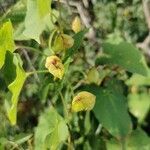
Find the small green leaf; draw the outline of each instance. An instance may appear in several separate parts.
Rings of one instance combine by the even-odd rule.
[[[96,67],[93,67],[88,71],[87,76],[87,82],[90,83],[94,83],[98,85],[100,80],[100,76],[98,71]]]
[[[50,5],[51,7],[51,0],[43,0],[45,1],[41,0],[37,0],[37,4],[38,12],[40,17],[44,17],[48,14],[50,13],[51,9]]]
[[[146,77],[138,74],[134,74],[130,77],[132,78],[129,78],[126,82],[127,85],[129,86],[133,85],[131,86],[149,86],[150,84],[150,76]]]
[[[7,50],[11,52],[13,52],[15,48],[15,46],[13,38],[13,29],[12,25],[10,21],[9,21],[5,23],[4,23],[1,29],[0,30],[0,70],[4,64],[5,60],[5,55]]]
[[[128,137],[127,142],[127,149],[130,150],[150,150],[150,137],[147,136],[145,132],[141,129],[137,129],[133,131],[132,134]]]
[[[139,50],[131,44],[126,42],[122,42],[119,44],[115,44],[105,43],[103,44],[104,56],[101,57],[96,60],[96,64],[103,64],[118,65],[124,68],[128,71],[133,73],[137,73],[146,76],[148,75],[148,66],[147,66],[145,61],[144,58]]]
[[[120,86],[116,87],[118,86],[113,87],[110,85],[109,84],[107,88],[101,88],[96,86],[90,85],[85,88],[88,92],[89,91],[95,95],[96,95],[96,103],[93,111],[95,115],[98,120],[102,125],[104,127],[113,135],[118,138],[125,137],[130,133],[132,127],[131,120],[127,111],[126,103],[126,99],[124,95],[120,91]]]
[[[149,150],[150,148],[150,137],[148,137],[144,131],[142,129],[138,128],[139,129],[134,130],[126,139],[124,147],[124,149],[129,150]],[[106,144],[107,150],[119,150],[123,149],[123,147],[121,143],[121,141],[117,141],[116,139],[112,138],[112,139],[108,141],[107,139]]]
[[[13,53],[12,53],[8,51],[6,53],[5,63],[2,70],[3,76],[5,80],[6,84],[7,85],[8,85],[15,79],[16,75],[16,67],[14,63],[13,64],[14,57]],[[10,74],[11,71],[11,76]]]
[[[67,50],[65,57],[63,61],[64,62],[66,62],[69,57],[73,57],[73,56],[80,47],[82,43],[84,36],[87,32],[87,29],[86,29],[82,31],[81,31],[74,35],[73,40],[74,38],[74,45],[70,48]]]
[[[43,0],[45,1],[39,0],[28,0],[27,3],[27,13],[25,19],[25,29],[23,33],[25,36],[31,39],[35,39],[39,44],[40,42],[40,37],[39,37],[41,33],[45,30],[46,26],[50,26],[48,25],[51,24],[50,16],[51,4],[51,0]],[[54,12],[55,14],[55,11]]]
[[[14,56],[14,57],[13,61],[16,66],[16,77],[14,81],[8,86],[8,88],[12,94],[11,101],[11,107],[10,105],[7,109],[8,117],[12,125],[15,125],[16,123],[17,114],[17,110],[18,98],[20,94],[22,88],[27,76],[21,65],[19,56],[18,57],[16,53]]]
[[[28,141],[28,140],[34,135],[30,134],[21,133],[16,135],[14,140],[13,140],[16,144],[20,145]]]
[[[49,149],[47,148],[54,150],[52,149],[57,149],[59,145],[67,139],[69,133],[68,132],[68,128],[64,120],[57,112],[53,107],[49,107],[51,108],[47,108],[44,113],[40,116],[39,121],[39,123],[35,131],[35,150],[40,150]]]
[[[150,109],[150,94],[144,93],[140,93],[142,94],[129,94],[128,97],[128,104],[130,112],[136,117],[137,117],[139,122],[141,123],[143,121]]]
[[[7,145],[8,141],[6,138],[2,137],[0,137],[0,150],[5,150],[5,146]]]
[[[112,139],[108,141],[107,139],[106,144],[107,150],[121,150],[121,143],[118,141],[114,139]]]
[[[24,23],[20,23],[17,27],[17,28],[14,33],[14,40],[17,41],[28,40],[28,39],[23,33],[25,29],[25,23],[23,22]]]

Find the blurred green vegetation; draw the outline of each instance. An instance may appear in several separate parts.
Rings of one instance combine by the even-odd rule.
[[[132,52],[132,47],[129,43],[129,49],[124,46],[117,46],[113,49],[111,45],[125,41],[131,43],[135,46],[146,38],[149,32],[144,14],[141,0],[93,0],[87,9],[91,16],[91,24],[94,29],[95,33],[96,42],[91,41],[87,36],[81,45],[82,40],[77,41],[80,47],[73,57],[67,60],[65,66],[68,69],[62,81],[54,81],[52,75],[48,73],[44,74],[36,74],[29,76],[24,85],[19,98],[17,118],[17,125],[11,126],[7,118],[6,105],[7,99],[10,99],[11,95],[8,89],[8,84],[2,69],[0,72],[0,150],[11,150],[15,149],[24,150],[28,149],[32,150],[35,142],[35,149],[44,150],[43,145],[45,144],[47,149],[57,149],[57,144],[59,149],[67,149],[71,144],[70,149],[89,150],[150,150],[150,76],[141,76],[145,72],[139,66],[139,61],[142,52],[145,57],[144,51]],[[27,6],[32,0],[13,0],[15,1],[0,0],[0,19],[1,25],[8,20],[11,20],[14,30],[14,38],[17,49],[14,53],[19,53],[23,63],[23,67],[25,71],[45,70],[45,56],[52,54],[48,46],[48,41],[53,29],[60,22],[56,18],[53,20],[55,24],[50,20],[43,21],[36,19],[36,26],[29,26],[28,31],[29,37],[23,34],[28,23],[32,24],[36,15],[36,11],[27,12]],[[69,116],[69,125],[64,123],[62,116],[64,117],[64,109],[62,103],[62,94],[69,110],[72,99],[78,91],[85,89],[94,93],[99,101],[92,112],[84,112],[74,113]],[[78,14],[78,10],[71,7],[71,15],[67,5],[61,4],[61,11],[62,17],[61,24],[64,32],[72,36],[71,26],[71,22],[76,14]],[[128,65],[125,57],[123,65],[119,55],[115,56],[121,48],[128,55],[135,54],[130,57],[134,65]],[[103,42],[109,43],[108,48],[115,52],[110,56],[114,56],[113,62],[102,54]],[[58,18],[60,7],[52,0],[52,11]],[[150,57],[146,55],[146,62],[150,67]],[[70,142],[64,142],[69,133],[71,137]],[[55,110],[47,109],[51,106],[54,106]],[[120,67],[111,64],[118,64]],[[55,128],[56,123],[60,124]],[[25,16],[29,13],[28,18]],[[35,42],[40,40],[41,43]],[[13,75],[12,71],[9,76]],[[100,60],[96,59],[100,57]]]

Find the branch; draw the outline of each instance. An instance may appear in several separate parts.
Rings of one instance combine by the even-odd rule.
[[[149,33],[146,38],[145,38],[143,42],[139,43],[137,43],[137,47],[143,50],[145,54],[149,57],[150,57],[150,1],[148,0],[142,0],[143,8],[144,13],[147,24],[148,25]]]
[[[149,31],[150,29],[150,1],[148,0],[142,0],[143,5],[143,9],[145,17],[148,27]]]
[[[87,38],[94,42],[95,44],[96,40],[96,32],[92,25],[92,19],[90,14],[88,10],[88,8],[87,10],[84,6],[85,2],[85,0],[83,5],[82,1],[74,1],[64,0],[60,0],[61,3],[74,7],[76,7],[77,10],[83,23],[85,26],[85,27],[90,29],[87,35]],[[58,0],[53,0],[56,1]]]
[[[32,64],[32,63],[28,54],[25,49],[22,49],[23,53],[25,57],[28,62],[28,63],[30,66],[33,72],[34,70],[34,73],[35,71],[34,76],[38,83],[39,82],[40,82],[38,75],[37,76],[36,70]]]

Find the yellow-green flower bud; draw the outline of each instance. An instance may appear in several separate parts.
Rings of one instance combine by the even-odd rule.
[[[56,56],[50,56],[48,57],[47,57],[46,61],[45,66],[54,77],[57,78],[62,79],[62,78],[64,74],[64,65],[62,63],[61,59]]]
[[[63,40],[63,48],[64,50],[67,49],[71,48],[74,44],[74,39],[70,36],[66,34],[61,34],[61,36]]]
[[[89,111],[94,108],[96,96],[91,93],[86,91],[83,91],[79,93],[73,98],[72,104],[72,108],[71,108],[73,112],[85,111]]]
[[[100,76],[99,78],[99,73],[97,69],[94,67],[90,69],[87,74],[87,80],[90,84],[91,83],[99,84],[99,80]]]
[[[82,27],[81,22],[81,21],[79,17],[77,16],[76,16],[73,21],[72,24],[72,30],[76,33],[80,32],[81,30],[81,25]]]
[[[68,49],[72,47],[74,43],[74,39],[70,36],[66,34],[60,34],[58,35],[57,35],[54,41],[54,43],[53,48],[52,46],[53,51],[57,53],[58,52],[60,52],[64,50]]]
[[[52,48],[55,53],[56,51],[56,53],[61,51],[65,49],[64,48],[63,39],[61,35],[59,33],[58,37],[57,35],[54,41],[54,44]]]

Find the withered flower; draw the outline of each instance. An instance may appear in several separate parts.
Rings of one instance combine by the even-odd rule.
[[[75,112],[84,111],[88,111],[92,109],[93,109],[93,108],[95,104],[95,102],[96,96],[91,93],[86,91],[83,91],[79,93],[73,98],[72,105],[72,111]]]
[[[55,56],[51,56],[47,57],[46,61],[45,66],[54,77],[57,78],[62,79],[62,78],[64,74],[64,65],[62,63],[61,59],[59,57]]]

